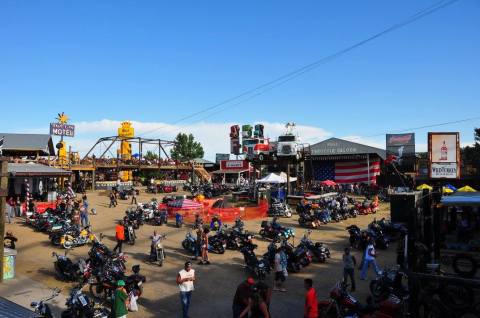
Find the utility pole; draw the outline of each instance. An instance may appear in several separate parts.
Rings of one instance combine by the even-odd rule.
[[[0,171],[0,236],[2,243],[5,235],[6,200],[6,197],[8,193],[8,162],[7,158],[0,158],[0,164],[1,168]],[[4,251],[3,244],[0,247],[0,282],[3,281]]]

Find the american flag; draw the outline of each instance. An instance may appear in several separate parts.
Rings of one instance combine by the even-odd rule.
[[[355,183],[368,182],[368,168],[365,160],[358,160],[356,161],[342,161],[338,162],[330,161],[322,161],[315,164],[313,173],[314,175],[314,179],[320,181],[329,180],[333,180],[337,183]],[[380,160],[370,162],[370,183],[376,183],[376,176],[380,174]]]

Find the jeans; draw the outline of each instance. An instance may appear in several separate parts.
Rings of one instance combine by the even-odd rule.
[[[83,214],[79,217],[81,217],[81,223],[82,227],[85,227],[89,225],[89,221],[88,214]]]
[[[113,252],[116,252],[117,248],[119,251],[119,253],[122,253],[122,250],[123,240],[117,240],[117,243],[113,250]]]
[[[375,259],[373,259],[369,260],[365,259],[363,264],[360,277],[362,280],[366,279],[367,272],[370,265],[371,263],[377,275],[380,271],[376,262]]]
[[[180,292],[181,303],[182,305],[183,318],[188,318],[188,312],[190,304],[192,293],[192,291],[188,291],[190,292]]]
[[[12,213],[13,215],[12,211],[12,207],[11,206],[7,204],[6,207],[6,214],[8,221],[8,223],[11,223]]]
[[[114,200],[110,200],[109,208],[114,207],[116,206],[116,202]]]
[[[351,287],[352,291],[355,290],[356,287],[354,275],[354,268],[344,268],[344,272],[343,275],[344,275],[343,279],[346,284],[349,276],[350,277],[351,283]]]

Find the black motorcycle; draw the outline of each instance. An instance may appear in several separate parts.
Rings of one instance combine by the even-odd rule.
[[[155,211],[154,212],[153,221],[154,225],[159,226],[164,225],[162,224],[167,224],[168,220],[168,212],[165,210],[157,210]]]
[[[60,289],[56,288],[55,288],[50,296],[44,298],[37,302],[31,302],[30,306],[34,311],[37,314],[41,315],[41,317],[48,318],[53,318],[52,312],[49,305],[46,303],[56,297],[60,294]]]
[[[253,251],[256,245],[247,245],[241,248],[240,251],[243,254],[246,268],[256,276],[260,280],[264,280],[266,276],[270,271],[270,264],[266,258],[258,259]]]
[[[82,281],[83,278],[88,265],[85,260],[81,259],[76,263],[73,263],[70,258],[65,255],[59,255],[55,252],[52,252],[52,257],[55,257],[56,259],[54,262],[55,276],[56,274],[57,278],[63,281]]]
[[[107,308],[101,307],[96,305],[95,302],[82,292],[83,285],[78,285],[72,289],[68,298],[67,297],[66,305],[67,309],[61,313],[61,318],[106,318],[110,317],[110,312]]]
[[[312,256],[308,249],[304,246],[300,245],[296,247],[284,240],[282,246],[284,247],[287,258],[287,270],[294,273],[300,271],[304,267],[308,266],[312,261]]]
[[[197,247],[196,239],[192,234],[191,232],[187,232],[185,239],[182,242],[182,247],[190,253],[193,254],[195,254]]]
[[[273,223],[273,222],[269,224],[268,221],[262,221],[261,225],[261,229],[259,232],[260,236],[263,238],[273,239],[279,237],[277,236],[281,236],[287,239],[295,235],[291,228],[286,228],[277,224]]]
[[[302,238],[301,243],[299,244],[303,246],[310,251],[310,252],[317,261],[323,263],[325,262],[327,258],[330,258],[330,251],[323,243],[319,242],[313,243],[310,238],[307,235]]]
[[[401,297],[408,294],[408,289],[405,284],[403,284],[406,274],[401,271],[397,269],[387,269],[370,282],[370,291],[372,295],[376,301],[381,301],[387,298],[392,293],[398,297]]]
[[[224,254],[225,252],[225,248],[227,247],[226,240],[223,233],[218,233],[208,238],[208,250],[211,252],[219,254]]]

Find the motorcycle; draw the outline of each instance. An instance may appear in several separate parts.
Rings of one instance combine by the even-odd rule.
[[[287,258],[287,268],[289,272],[298,272],[304,267],[308,266],[312,261],[312,256],[308,249],[304,245],[300,245],[296,247],[289,243],[285,240],[283,240],[282,245],[284,247]]]
[[[177,228],[181,228],[183,225],[183,215],[181,215],[181,214],[177,212],[175,216],[175,223]]]
[[[316,209],[314,213],[315,218],[317,219],[324,224],[331,222],[331,215],[330,210],[326,209]]]
[[[107,309],[98,305],[86,295],[82,291],[83,285],[78,285],[72,289],[68,298],[67,297],[66,305],[67,309],[61,313],[61,318],[78,318],[82,317],[89,318],[106,318],[110,317],[110,311]]]
[[[162,266],[165,259],[165,253],[163,245],[161,241],[167,237],[164,235],[160,235],[160,237],[158,241],[154,242],[152,242],[151,250],[149,258],[149,262],[158,264],[158,266]]]
[[[311,234],[307,232],[301,240],[300,244],[310,251],[310,252],[317,261],[323,263],[327,260],[326,259],[331,257],[330,254],[330,250],[326,247],[320,242],[313,243],[309,236]]]
[[[160,226],[164,224],[167,224],[168,220],[168,214],[167,210],[158,210],[154,212],[154,216],[153,221],[154,219],[154,225]]]
[[[227,246],[225,238],[223,233],[218,233],[214,235],[209,237],[208,242],[208,250],[211,252],[219,254],[224,254]]]
[[[54,288],[50,296],[44,298],[37,302],[31,302],[30,306],[34,311],[37,314],[41,315],[41,317],[48,318],[53,318],[52,312],[49,305],[45,302],[47,302],[57,297],[60,293],[60,289],[56,288]]]
[[[300,212],[299,215],[298,222],[300,226],[308,228],[315,228],[319,227],[320,223],[317,219],[312,216],[309,212]]]
[[[270,265],[268,261],[265,257],[261,259],[258,259],[253,251],[256,245],[247,245],[241,248],[240,251],[243,254],[245,263],[245,267],[251,272],[260,280],[264,280],[266,276],[270,271]]]
[[[187,233],[185,238],[182,242],[182,247],[186,250],[192,254],[195,254],[197,248],[196,239],[192,234],[190,231],[188,232]]]
[[[91,232],[90,233],[90,228],[91,227],[87,226],[79,232],[77,236],[72,235],[67,233],[63,235],[60,239],[60,245],[61,245],[66,249],[70,249],[74,247],[82,246],[96,240],[96,236]]]
[[[403,284],[403,280],[407,275],[401,271],[397,269],[388,269],[384,271],[381,271],[379,275],[374,279],[370,283],[369,287],[371,293],[375,300],[383,300],[387,298],[392,293],[399,297],[401,297],[408,294],[408,288]]]
[[[268,216],[275,217],[285,217],[289,218],[293,215],[289,206],[283,202],[276,199],[273,199],[273,201],[270,206],[268,213]]]
[[[277,237],[279,235],[287,239],[294,236],[294,231],[290,228],[286,228],[274,223],[269,224],[268,221],[262,221],[261,225],[261,229],[259,232],[260,236],[265,239],[266,238],[273,239]]]
[[[66,253],[63,255],[59,255],[55,252],[52,252],[52,257],[57,258],[54,262],[55,276],[56,274],[57,278],[63,281],[75,281],[88,280],[90,273],[90,266],[84,259],[80,259],[77,263],[73,263],[70,258],[67,257]]]
[[[125,239],[128,244],[133,245],[135,244],[136,235],[135,232],[132,222],[128,221],[127,220],[125,224],[124,222],[124,229]]]
[[[350,246],[354,248],[359,249],[364,246],[368,246],[366,244],[368,240],[368,235],[366,235],[366,233],[361,231],[359,227],[356,225],[351,225],[345,228],[348,231],[349,235],[349,240]]]

